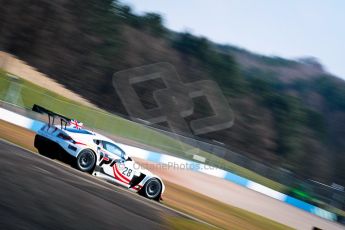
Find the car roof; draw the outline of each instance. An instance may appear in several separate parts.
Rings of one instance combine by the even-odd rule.
[[[56,127],[72,136],[83,136],[87,137],[87,136],[93,139],[95,139],[109,142],[116,145],[118,144],[111,139],[105,136],[91,130],[83,128],[77,129],[78,128],[68,127],[61,129],[62,128],[58,125],[55,125],[55,127]]]
[[[95,137],[95,139],[106,141],[110,142],[114,144],[116,144],[114,141],[109,138],[98,133],[95,133],[94,131]]]
[[[64,131],[72,135],[72,137],[75,133],[77,135],[81,134],[87,136],[92,136],[94,140],[95,139],[102,140],[110,142],[115,143],[114,141],[107,137],[96,132],[83,128],[79,129],[70,127],[66,127],[65,129],[61,129]]]

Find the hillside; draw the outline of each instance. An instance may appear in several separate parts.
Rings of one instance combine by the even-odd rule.
[[[50,78],[39,72],[30,66],[13,56],[7,53],[0,51],[0,68],[3,70],[16,76],[20,76],[24,79],[34,84],[38,82],[42,88],[48,88],[52,91],[59,94],[64,96],[74,101],[78,101],[81,104],[91,107],[95,107],[95,106],[83,98],[79,95],[67,89],[62,85],[58,83],[54,80]]]
[[[101,108],[117,113],[128,114],[112,84],[113,74],[121,70],[161,62],[169,63],[175,68],[183,83],[191,83],[211,79],[218,83],[228,103],[235,115],[235,121],[233,127],[201,135],[197,137],[221,142],[231,149],[242,153],[248,157],[267,164],[288,169],[306,178],[313,178],[328,184],[334,182],[345,185],[345,154],[345,82],[323,70],[322,65],[313,59],[288,60],[277,57],[269,57],[256,54],[232,46],[215,44],[204,38],[196,37],[188,33],[176,33],[164,28],[163,20],[159,15],[150,13],[142,16],[134,15],[129,8],[109,0],[60,0],[56,1],[38,0],[34,2],[27,0],[18,0],[8,1],[0,0],[0,13],[2,17],[0,21],[0,50],[14,54],[36,68]],[[151,92],[165,87],[158,79],[138,85],[136,90],[146,108],[156,108],[157,104]],[[208,116],[212,113],[204,97],[195,98],[193,113],[184,119],[188,123],[197,118]],[[157,125],[168,126],[164,121]]]

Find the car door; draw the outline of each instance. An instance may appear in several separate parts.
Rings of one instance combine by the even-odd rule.
[[[115,178],[117,182],[118,182],[123,185],[128,187],[130,182],[133,177],[134,173],[133,163],[130,161],[125,161],[124,157],[125,155],[124,151],[121,148],[114,144],[103,140],[102,145],[102,151],[101,156],[103,157],[103,161],[104,163],[100,166],[102,166],[105,173]]]

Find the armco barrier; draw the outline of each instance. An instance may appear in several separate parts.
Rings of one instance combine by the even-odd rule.
[[[172,164],[178,167],[184,165],[184,166],[188,165],[188,169],[211,175],[220,178],[222,178],[231,182],[247,188],[294,206],[298,208],[324,218],[332,221],[336,221],[337,217],[335,214],[310,204],[292,197],[276,191],[252,181],[227,171],[203,164],[175,157],[168,155],[150,151],[139,148],[118,143],[119,146],[127,152],[131,152],[131,156],[157,163],[168,164]],[[35,132],[42,127],[44,123],[24,116],[2,108],[0,108],[0,119],[8,122],[31,130]]]

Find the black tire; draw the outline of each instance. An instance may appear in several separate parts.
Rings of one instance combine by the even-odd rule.
[[[86,150],[82,150],[78,155],[76,162],[76,166],[79,170],[83,172],[92,173],[96,163],[96,157],[95,153],[92,150],[88,149],[84,149]]]
[[[160,196],[162,189],[162,185],[160,181],[156,178],[152,178],[147,181],[144,186],[141,190],[142,195],[143,195],[148,198],[151,199],[159,201]]]

